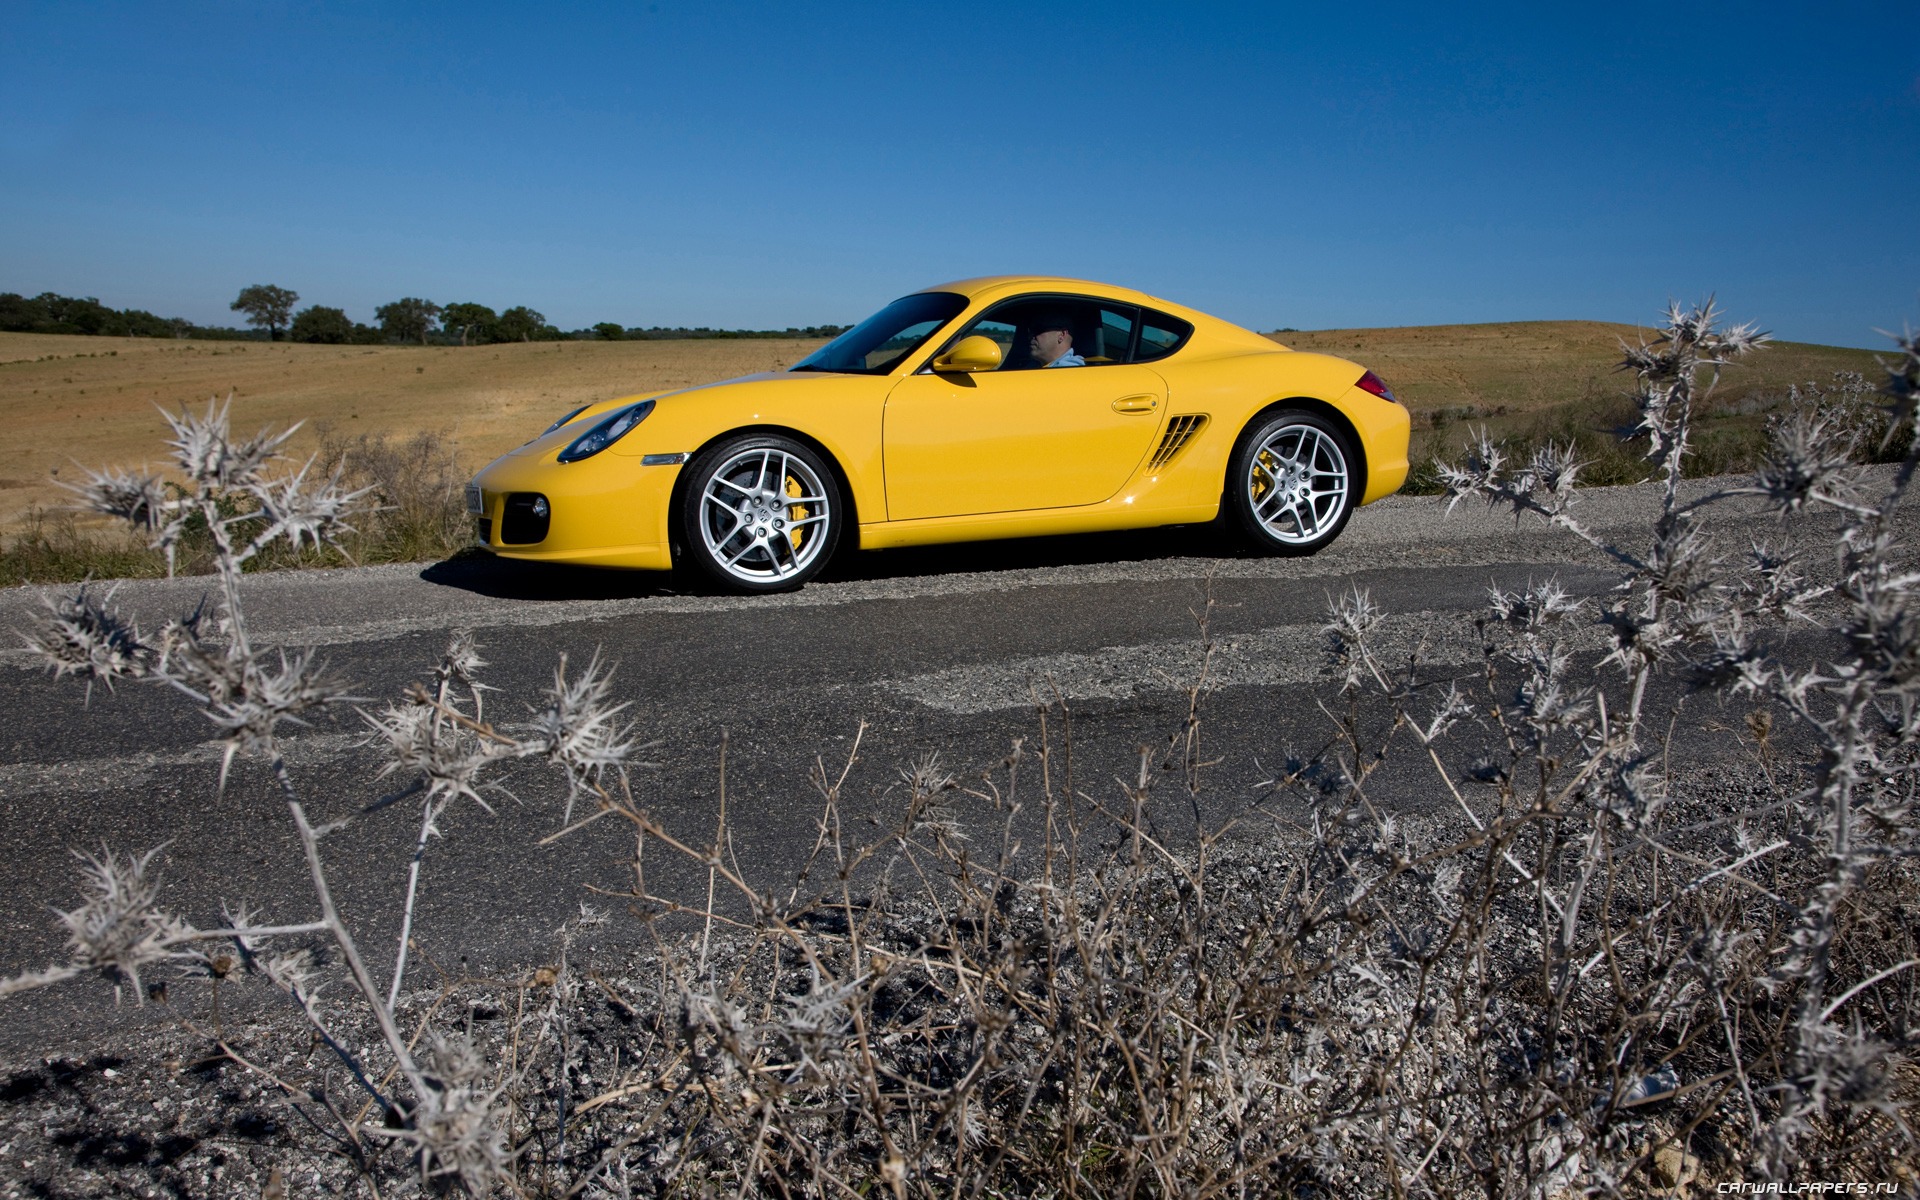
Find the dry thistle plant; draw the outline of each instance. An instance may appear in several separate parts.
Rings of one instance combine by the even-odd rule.
[[[1492,594],[1477,623],[1485,661],[1465,678],[1378,648],[1381,609],[1360,589],[1335,603],[1326,631],[1339,671],[1323,748],[1291,754],[1229,821],[1205,822],[1210,637],[1176,728],[1115,779],[1075,764],[1072,707],[1036,696],[1032,733],[970,767],[928,757],[900,772],[897,815],[878,834],[856,838],[845,792],[861,738],[841,765],[814,764],[820,809],[805,867],[784,884],[756,878],[734,856],[723,799],[712,837],[670,831],[635,801],[626,772],[635,749],[598,660],[554,684],[519,734],[484,721],[478,649],[456,637],[432,680],[370,720],[422,815],[405,905],[438,822],[461,799],[485,806],[497,764],[545,760],[569,783],[560,833],[606,818],[629,822],[636,840],[626,907],[654,936],[651,952],[613,981],[561,955],[536,981],[493,985],[514,1015],[485,1037],[428,1013],[409,1037],[398,1028],[406,934],[382,989],[331,906],[315,830],[281,768],[320,916],[280,928],[239,913],[224,930],[196,931],[161,914],[148,859],[87,858],[94,899],[70,915],[71,962],[0,984],[11,992],[102,969],[131,984],[142,967],[230,942],[246,968],[292,997],[365,1097],[357,1114],[338,1082],[284,1083],[290,1101],[331,1120],[340,1185],[515,1195],[1577,1196],[1670,1194],[1690,1179],[1890,1181],[1916,1154],[1907,1116],[1916,991],[1913,786],[1920,729],[1920,575],[1895,537],[1895,515],[1920,461],[1910,448],[1883,495],[1842,451],[1868,427],[1815,396],[1774,426],[1768,466],[1753,480],[1692,500],[1680,485],[1693,415],[1717,373],[1765,343],[1750,327],[1724,329],[1711,307],[1671,310],[1657,340],[1625,349],[1662,498],[1643,545],[1606,540],[1579,520],[1576,457],[1552,447],[1511,466],[1490,442],[1444,474],[1452,495],[1563,528],[1619,564],[1619,587],[1597,604],[1548,581]],[[178,623],[151,643],[86,594],[60,605],[40,644],[56,669],[102,680],[158,677],[199,699],[236,749],[271,753],[274,725],[300,711],[229,662],[234,651]],[[1805,563],[1767,546],[1721,550],[1711,518],[1730,502],[1838,523],[1833,564]],[[320,975],[292,938],[331,940],[365,1018],[349,1031],[311,1003]],[[1920,426],[1920,342],[1904,338],[1884,389],[1893,436]],[[1667,744],[1684,727],[1743,762],[1738,788],[1703,786]],[[663,853],[699,868],[703,895],[664,895],[648,862]],[[102,501],[138,518],[143,488],[101,476]],[[1718,735],[1692,717],[1710,701],[1748,713]],[[1442,802],[1400,812],[1386,797],[1412,785]],[[1840,642],[1794,640],[1817,619],[1833,623]],[[215,619],[240,630],[237,588]]]
[[[396,966],[382,990],[333,903],[321,854],[321,841],[346,823],[314,826],[275,742],[281,725],[316,707],[352,700],[307,653],[268,655],[250,643],[240,585],[244,564],[274,541],[332,543],[362,495],[307,470],[270,474],[289,431],[236,441],[229,433],[226,407],[211,403],[204,414],[168,415],[176,464],[191,484],[183,498],[168,498],[156,476],[94,471],[78,490],[86,506],[147,529],[168,553],[197,518],[215,545],[219,601],[168,624],[150,641],[88,590],[50,602],[53,618],[29,640],[57,675],[82,674],[88,681],[157,680],[190,697],[212,722],[225,746],[221,787],[236,753],[263,756],[284,793],[307,861],[318,917],[275,927],[242,910],[222,929],[199,929],[159,908],[153,856],[82,855],[90,898],[63,918],[70,932],[70,962],[0,981],[0,996],[99,970],[143,1000],[141,969],[172,960],[200,962],[218,980],[234,972],[233,958],[204,947],[230,943],[244,969],[283,991],[379,1111],[379,1119],[349,1118],[327,1103],[353,1147],[364,1156],[369,1136],[403,1143],[423,1185],[455,1180],[479,1192],[513,1176],[502,1098],[514,1076],[489,1077],[470,1043],[435,1032],[423,1057],[413,1054],[420,1035],[403,1036],[395,1015],[406,966],[421,859],[446,807],[464,797],[484,805],[484,769],[510,759],[539,759],[558,767],[575,791],[623,774],[630,747],[599,661],[569,678],[564,658],[528,735],[510,738],[480,720],[482,687],[473,677],[483,663],[469,636],[455,635],[429,688],[421,687],[368,723],[392,756],[387,771],[412,777],[408,787],[372,808],[418,795],[423,818],[406,890]],[[321,982],[306,948],[278,951],[275,942],[314,934],[331,940],[376,1038],[360,1047],[314,1003]],[[235,532],[264,524],[244,542]],[[236,1063],[248,1061],[220,1040]]]

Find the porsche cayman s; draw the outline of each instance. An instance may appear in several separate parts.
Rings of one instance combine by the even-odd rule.
[[[1371,370],[1337,357],[1295,351],[1217,318],[1131,290],[1060,278],[1003,276],[943,284],[896,300],[789,369],[678,390],[604,400],[563,416],[538,437],[483,469],[466,490],[482,546],[513,559],[644,569],[687,568],[732,591],[767,592],[796,588],[817,574],[843,545],[865,549],[1222,521],[1271,554],[1310,555],[1338,536],[1354,508],[1397,491],[1408,472],[1409,413]]]

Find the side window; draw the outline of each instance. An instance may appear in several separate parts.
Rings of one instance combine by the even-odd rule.
[[[1132,310],[1101,305],[1098,311],[1098,318],[1092,329],[1091,344],[1080,350],[1089,365],[1127,362],[1132,337],[1134,321]]]
[[[1101,366],[1128,362],[1131,351],[1137,314],[1131,307],[1071,296],[1039,295],[1016,298],[994,306],[955,336],[948,346],[967,336],[986,336],[1002,348],[1001,372],[1034,369],[1047,365],[1037,354],[1072,355],[1063,365]],[[1068,336],[1064,345],[1057,339],[1062,332]]]
[[[1166,357],[1181,347],[1194,330],[1189,323],[1169,315],[1149,310],[1142,310],[1140,336],[1133,362],[1144,362]]]
[[[1006,363],[1012,359],[1016,328],[1012,322],[994,314],[982,318],[963,331],[962,336],[984,336],[995,342],[1001,349],[1004,369]]]

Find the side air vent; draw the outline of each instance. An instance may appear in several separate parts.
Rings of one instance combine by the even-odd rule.
[[[1148,471],[1160,470],[1170,462],[1208,421],[1208,416],[1195,414],[1175,416],[1171,418],[1161,441],[1148,465]]]

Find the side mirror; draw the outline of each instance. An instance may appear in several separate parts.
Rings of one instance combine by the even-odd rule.
[[[938,373],[968,373],[993,370],[999,367],[1004,359],[998,344],[986,336],[972,335],[962,339],[946,352],[936,357],[931,364],[932,370]]]

